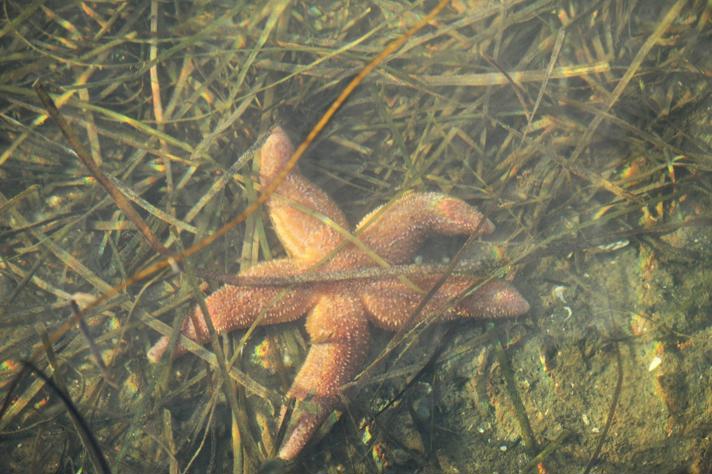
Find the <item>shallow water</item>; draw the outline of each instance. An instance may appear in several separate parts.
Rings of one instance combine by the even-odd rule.
[[[470,275],[510,279],[532,306],[524,317],[502,320],[466,320],[430,325],[406,334],[394,349],[392,333],[371,328],[370,371],[350,386],[342,410],[332,415],[293,465],[273,467],[298,472],[489,473],[548,472],[704,473],[712,471],[712,299],[712,226],[709,25],[710,7],[704,2],[469,1],[454,2],[363,82],[299,163],[303,172],[334,199],[352,225],[373,209],[409,191],[446,193],[476,205],[497,227],[495,233],[469,245],[463,237],[430,237],[410,264],[447,266],[455,257],[470,263]],[[262,209],[175,270],[169,265],[147,272],[162,259],[83,166],[53,120],[46,120],[32,84],[41,80],[84,148],[171,252],[179,252],[210,235],[254,202],[258,193],[255,144],[272,125],[280,123],[301,140],[347,82],[384,47],[424,15],[428,8],[407,2],[367,2],[147,3],[82,3],[48,2],[38,5],[9,4],[0,36],[3,64],[0,74],[0,393],[8,402],[0,421],[0,470],[4,472],[74,472],[95,470],[86,435],[56,394],[30,373],[13,383],[28,358],[68,394],[113,472],[256,472],[275,452],[284,397],[310,345],[302,320],[220,337],[232,369],[227,391],[210,344],[170,364],[149,365],[145,351],[194,305],[189,275],[204,283],[206,293],[221,286],[221,276],[285,255]],[[87,334],[74,322],[68,300],[82,292],[82,304],[120,290],[84,315]]]

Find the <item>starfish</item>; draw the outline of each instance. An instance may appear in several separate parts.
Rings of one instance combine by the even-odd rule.
[[[294,460],[330,412],[339,406],[342,395],[341,386],[351,381],[365,362],[369,344],[369,324],[393,332],[412,324],[411,317],[426,292],[433,288],[442,275],[425,274],[408,277],[407,281],[396,276],[309,284],[289,287],[225,285],[205,299],[210,321],[218,334],[258,324],[269,325],[297,320],[307,313],[306,328],[312,345],[287,394],[309,409],[296,409],[277,455],[282,460]],[[288,257],[260,263],[243,272],[240,276],[269,278],[294,276],[308,272],[318,263],[320,272],[349,271],[375,266],[374,253],[386,264],[397,265],[409,262],[428,234],[463,235],[492,233],[495,226],[476,209],[462,200],[440,193],[408,193],[387,206],[381,206],[365,217],[355,230],[358,242],[345,239],[343,229],[349,228],[346,218],[335,202],[322,190],[306,178],[295,168],[278,187],[267,203],[268,215]],[[518,316],[529,311],[529,304],[511,284],[503,280],[490,281],[465,298],[457,298],[478,283],[474,277],[450,276],[421,310],[423,317],[433,316],[441,321],[464,317],[498,318]],[[269,185],[292,154],[293,145],[282,127],[274,127],[259,150],[260,180],[262,186]],[[206,343],[210,337],[204,314],[197,306],[183,324],[182,335],[200,343]],[[149,361],[158,362],[168,348],[169,338],[164,336],[148,352]],[[174,357],[187,350],[177,343]]]

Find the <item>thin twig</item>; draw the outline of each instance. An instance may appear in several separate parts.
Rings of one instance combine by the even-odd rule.
[[[104,174],[91,157],[82,143],[56,107],[53,101],[40,82],[36,82],[33,87],[39,98],[49,115],[55,122],[80,160],[96,180],[101,184],[117,205],[127,217],[134,224],[154,250],[164,255],[168,255],[170,251],[161,243],[133,207],[128,200],[113,184]]]

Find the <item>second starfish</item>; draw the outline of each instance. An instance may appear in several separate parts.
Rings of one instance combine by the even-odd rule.
[[[308,313],[306,326],[311,342],[309,352],[288,393],[299,402],[278,455],[282,460],[294,460],[330,412],[340,404],[341,386],[350,382],[365,362],[369,344],[369,323],[392,332],[413,323],[410,319],[425,293],[433,287],[441,276],[429,274],[402,278],[392,276],[377,278],[316,283],[291,287],[225,285],[205,299],[212,325],[218,333],[249,327],[256,321],[258,325],[271,325],[295,320]],[[267,203],[269,216],[288,257],[258,264],[241,274],[246,277],[280,278],[304,274],[321,262],[320,272],[351,271],[375,266],[374,253],[382,264],[400,265],[409,262],[428,234],[435,233],[450,235],[488,234],[494,230],[494,225],[473,207],[459,199],[438,193],[410,193],[366,216],[356,228],[359,246],[345,239],[349,226],[342,212],[332,199],[295,169],[282,182]],[[529,311],[529,304],[511,284],[503,280],[491,281],[455,304],[459,296],[478,283],[474,277],[451,276],[422,309],[423,317],[434,316],[440,321],[464,317],[496,318],[518,316]],[[261,185],[269,185],[292,154],[294,146],[282,128],[275,126],[259,151]],[[182,325],[182,335],[200,343],[206,343],[210,337],[203,313],[197,307]],[[170,338],[163,336],[148,352],[148,359],[158,363],[168,348]],[[178,343],[174,356],[187,351]]]

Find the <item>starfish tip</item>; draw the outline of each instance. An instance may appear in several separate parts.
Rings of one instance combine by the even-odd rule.
[[[530,310],[530,304],[516,288],[507,282],[502,281],[492,287],[491,303],[492,307],[491,311],[495,316],[506,317],[513,317],[520,316],[526,313]]]
[[[162,358],[164,354],[168,347],[169,337],[163,336],[151,347],[147,353],[147,357],[150,363],[155,364],[159,362]]]
[[[286,162],[291,156],[294,150],[294,147],[291,140],[283,128],[279,126],[275,126],[272,130],[260,149],[260,175],[264,178],[272,177],[283,167]]]
[[[462,200],[444,195],[436,195],[435,205],[438,211],[436,214],[441,221],[438,225],[439,230],[444,233],[461,234],[464,227],[471,232],[480,235],[491,234],[495,229],[494,223],[483,215],[474,207]]]

